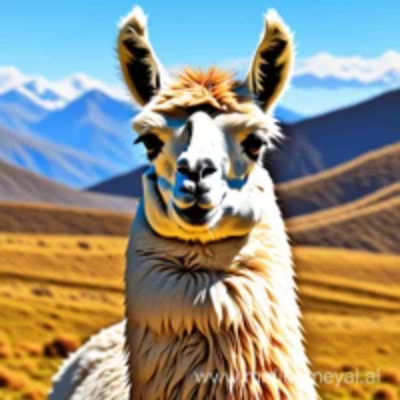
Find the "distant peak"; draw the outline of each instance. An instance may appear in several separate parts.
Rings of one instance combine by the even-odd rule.
[[[48,109],[56,109],[64,106],[89,92],[96,91],[101,92],[104,96],[108,96],[125,102],[128,98],[120,87],[114,87],[95,79],[84,73],[80,72],[71,75],[59,81],[50,81],[43,77],[39,76],[29,76],[25,75],[16,68],[11,66],[0,67],[0,95],[12,90],[16,90],[27,97],[32,101]]]

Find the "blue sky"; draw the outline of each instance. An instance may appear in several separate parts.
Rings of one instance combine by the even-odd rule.
[[[134,4],[141,5],[150,18],[150,34],[153,45],[161,61],[168,67],[185,64],[204,66],[226,62],[232,60],[249,58],[255,48],[262,26],[262,15],[269,8],[276,8],[295,32],[299,58],[305,58],[323,51],[342,56],[359,55],[365,57],[376,57],[389,49],[399,50],[400,36],[399,22],[400,0],[337,0],[333,1],[321,0],[256,0],[234,1],[222,0],[184,1],[144,0],[138,3],[127,0],[103,0],[99,1],[79,0],[9,0],[2,3],[0,17],[0,66],[12,65],[27,74],[39,74],[51,79],[60,79],[75,72],[82,72],[114,84],[119,80],[114,52],[116,25],[120,17],[129,12]]]

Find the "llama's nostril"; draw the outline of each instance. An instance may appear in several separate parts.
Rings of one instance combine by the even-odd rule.
[[[189,176],[191,172],[189,166],[185,164],[182,164],[177,166],[177,170],[181,175],[185,176]]]
[[[217,169],[216,168],[212,166],[208,166],[203,169],[201,173],[201,178],[205,178],[216,173],[217,171]]]
[[[200,159],[196,162],[191,165],[189,163],[186,159],[183,159],[178,162],[177,167],[177,172],[183,177],[197,183],[206,178],[216,173],[217,169],[214,162],[208,159]]]

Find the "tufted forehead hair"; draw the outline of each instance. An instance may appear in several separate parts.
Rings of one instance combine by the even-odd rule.
[[[202,109],[213,110],[219,112],[234,112],[245,113],[248,109],[250,99],[239,93],[241,84],[235,79],[235,74],[229,71],[224,70],[214,67],[212,67],[207,70],[187,68],[180,72],[156,95],[152,104],[152,110],[167,114],[180,115],[190,114],[194,109]]]

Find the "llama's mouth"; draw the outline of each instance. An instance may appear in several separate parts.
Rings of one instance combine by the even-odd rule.
[[[183,209],[174,204],[173,206],[174,210],[180,219],[181,219],[187,224],[193,227],[202,227],[207,226],[214,217],[219,208],[215,208],[209,209],[211,208],[204,208],[196,204],[187,208]]]

